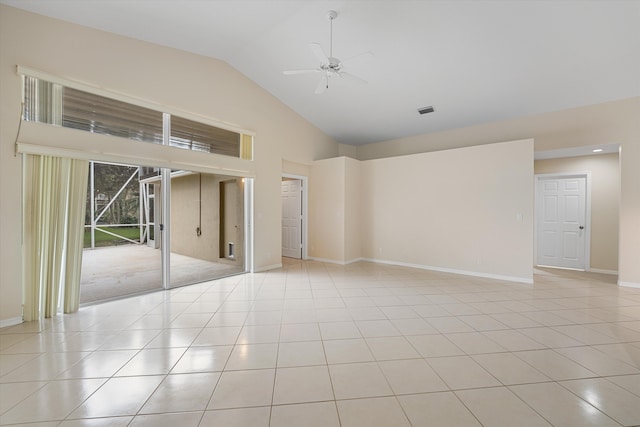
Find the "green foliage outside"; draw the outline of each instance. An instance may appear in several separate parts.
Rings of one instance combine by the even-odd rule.
[[[95,247],[113,246],[123,244],[130,244],[130,242],[100,231],[96,229],[95,238]],[[139,227],[108,227],[104,226],[103,229],[123,236],[129,239],[139,241]],[[91,248],[91,232],[89,228],[85,228],[84,239],[84,248]]]
[[[131,175],[137,171],[139,167],[98,163],[94,163],[94,168],[95,172],[94,177],[96,212],[102,212],[103,208],[110,203],[109,207],[99,220],[103,223],[112,224],[134,224],[138,223],[139,210],[139,183],[138,179],[133,179],[129,183],[116,199],[116,196]],[[90,215],[90,202],[91,198],[90,189],[88,188],[85,224],[90,224],[91,220]]]
[[[138,171],[138,167],[107,164],[95,162],[94,167],[94,196],[96,214],[102,212],[106,206],[109,206],[99,219],[99,227],[137,242],[140,238],[139,227],[135,225],[131,227],[110,227],[109,224],[137,224],[139,212],[139,182],[137,178],[132,179],[123,190],[122,187],[132,175]],[[124,239],[96,230],[95,237],[95,247],[113,246],[132,243]],[[85,224],[91,224],[91,212],[90,205],[92,196],[88,187],[86,202],[86,211]],[[84,240],[84,248],[91,248],[91,232],[89,227],[85,227]]]

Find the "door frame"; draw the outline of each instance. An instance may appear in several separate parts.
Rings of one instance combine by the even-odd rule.
[[[541,182],[548,179],[583,178],[585,178],[585,220],[584,271],[590,271],[590,251],[591,229],[591,171],[583,172],[567,172],[551,173],[535,174],[534,203],[534,266],[538,266],[537,254],[538,226],[538,219],[541,200],[539,200],[538,189]],[[557,268],[576,270],[570,268],[560,267],[552,267]]]
[[[284,173],[280,176],[283,178],[299,180],[301,181],[302,201],[301,229],[302,235],[302,260],[308,259],[307,245],[308,239],[308,222],[307,218],[308,214],[308,177],[306,176]],[[282,241],[280,246],[282,249]],[[282,212],[281,215],[282,218]]]

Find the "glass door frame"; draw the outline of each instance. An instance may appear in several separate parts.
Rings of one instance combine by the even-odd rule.
[[[158,213],[157,228],[159,233],[156,237],[160,239],[161,259],[162,290],[173,289],[192,284],[215,280],[235,275],[253,272],[253,215],[254,179],[235,175],[224,175],[214,172],[199,172],[191,170],[173,170],[166,168],[160,168],[160,189],[158,197],[161,212]],[[242,214],[238,216],[237,226],[243,227],[241,239],[236,240],[236,248],[242,245],[241,250],[237,250],[242,258],[235,269],[229,265],[226,270],[208,277],[206,273],[192,281],[184,281],[184,271],[176,267],[174,256],[194,256],[187,253],[174,252],[172,246],[175,242],[179,247],[184,247],[184,242],[178,242],[176,236],[171,237],[173,230],[171,221],[182,219],[181,212],[172,211],[172,204],[174,200],[181,206],[184,201],[177,195],[173,193],[173,189],[179,191],[184,187],[173,182],[175,178],[179,179],[200,174],[216,178],[215,188],[219,188],[219,184],[232,179],[237,182],[241,191],[237,196],[236,202],[242,204]],[[210,208],[222,209],[222,205],[216,207],[212,206]],[[216,264],[223,260],[215,261],[208,259]],[[199,193],[202,199],[202,192],[202,186]],[[217,238],[222,239],[221,231]],[[224,258],[221,254],[217,254],[220,259]],[[220,199],[222,192],[216,196]],[[220,242],[216,242],[216,246],[220,246]],[[201,261],[207,261],[206,257]]]
[[[161,193],[162,221],[159,227],[161,238],[161,268],[162,286],[165,290],[171,288],[170,277],[171,248],[170,244],[171,204],[171,169],[167,168],[161,168]],[[170,146],[170,137],[171,115],[167,113],[163,113],[163,145]]]

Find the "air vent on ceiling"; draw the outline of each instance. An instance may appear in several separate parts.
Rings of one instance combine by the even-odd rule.
[[[434,112],[435,110],[433,106],[426,106],[428,107],[424,107],[420,108],[417,110],[420,115],[422,115]]]

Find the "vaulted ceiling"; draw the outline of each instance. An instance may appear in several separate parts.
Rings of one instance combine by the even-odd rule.
[[[355,145],[463,127],[631,97],[640,96],[640,1],[589,0],[451,1],[372,1],[166,0],[0,0],[4,4],[52,17],[226,61],[339,142]],[[373,52],[345,63],[345,70],[367,81],[366,85],[355,79],[332,78],[326,92],[314,94],[321,73],[285,76],[283,70],[317,68],[319,64],[308,43],[320,43],[324,51],[329,54],[329,9],[339,12],[333,23],[333,56],[343,60],[366,51]],[[419,116],[416,109],[432,105],[436,112]]]

